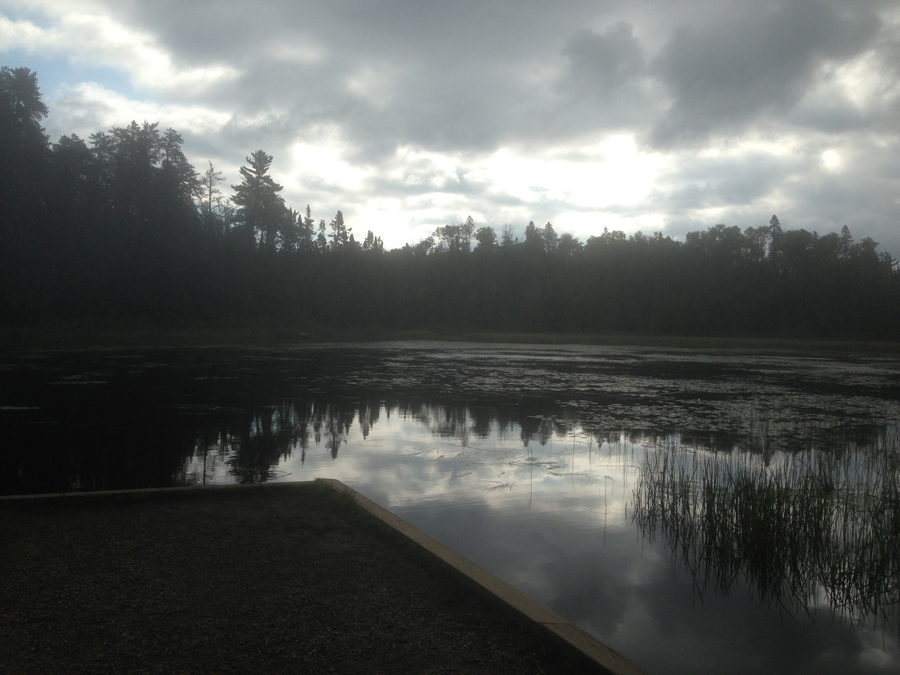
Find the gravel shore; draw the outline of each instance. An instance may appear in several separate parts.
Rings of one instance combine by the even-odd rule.
[[[577,669],[550,642],[535,635],[342,495],[320,484],[301,483],[228,489],[191,490],[134,496],[0,502],[0,674],[98,673],[575,673]]]

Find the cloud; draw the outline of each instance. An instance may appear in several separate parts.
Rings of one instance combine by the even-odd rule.
[[[859,53],[874,37],[879,27],[878,17],[866,11],[844,15],[832,6],[821,2],[785,3],[773,11],[748,13],[719,23],[680,26],[650,66],[672,95],[672,104],[650,133],[650,142],[658,147],[703,142],[712,134],[734,133],[765,115],[783,115],[801,101],[825,62],[845,60]]]
[[[563,52],[570,60],[570,76],[574,85],[587,89],[607,97],[616,89],[627,83],[633,78],[641,74],[644,68],[644,60],[641,48],[634,36],[633,26],[620,21],[601,34],[585,30],[577,33],[569,39]]]
[[[548,108],[544,114],[556,132],[555,139],[563,141],[603,132],[642,129],[652,118],[648,115],[654,108],[654,101],[659,95],[647,73],[643,47],[636,38],[633,25],[618,21],[601,32],[586,29],[577,31],[568,38],[561,52],[564,64],[552,87],[555,96],[545,101]]]
[[[26,19],[12,20],[0,14],[0,39],[7,49],[21,49],[28,53],[55,54],[69,59],[90,61],[95,64],[126,69],[138,88],[165,92],[177,91],[181,96],[195,95],[237,76],[237,69],[223,64],[210,64],[186,67],[174,63],[170,56],[156,44],[152,37],[143,32],[117,22],[106,15],[76,11],[62,12],[48,28]]]
[[[162,120],[164,127],[173,127],[182,132],[197,135],[217,133],[233,119],[228,113],[199,105],[162,104],[152,101],[134,101],[93,82],[83,82],[63,91],[53,102],[48,122],[52,138],[64,134],[77,133],[85,137],[97,131],[125,125],[132,120],[153,122]]]
[[[784,222],[822,231],[838,222],[899,252],[897,185],[889,172],[900,135],[900,9],[876,0],[841,3],[832,0],[711,3],[697,0],[628,4],[572,0],[561,7],[530,1],[408,3],[400,0],[351,3],[269,1],[252,6],[232,0],[146,3],[133,0],[0,0],[0,50],[10,58],[33,54],[50,107],[49,132],[83,134],[145,118],[182,131],[188,156],[200,167],[210,158],[233,183],[246,154],[260,147],[276,157],[272,168],[288,202],[330,217],[339,208],[358,230],[375,229],[389,247],[417,240],[439,225],[473,215],[480,223],[521,228],[530,220],[548,222],[583,239],[607,227],[681,234],[718,223],[755,226],[777,212]]]

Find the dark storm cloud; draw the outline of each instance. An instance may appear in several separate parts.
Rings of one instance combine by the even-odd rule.
[[[672,105],[650,134],[650,141],[658,147],[701,142],[713,133],[734,133],[765,114],[784,114],[802,99],[814,82],[818,67],[827,61],[846,59],[860,52],[877,33],[880,23],[877,16],[867,11],[845,14],[829,4],[817,2],[794,2],[760,14],[754,13],[713,24],[683,26],[677,29],[652,64],[652,68],[670,92],[673,100]]]

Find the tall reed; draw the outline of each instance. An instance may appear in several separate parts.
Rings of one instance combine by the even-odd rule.
[[[795,452],[778,452],[766,458],[747,451],[719,452],[693,451],[672,442],[646,454],[634,492],[634,521],[648,538],[662,536],[675,557],[687,568],[701,587],[711,584],[718,591],[728,590],[737,579],[746,580],[759,600],[811,614],[824,602],[834,614],[859,622],[875,616],[884,624],[896,626],[897,611],[900,606],[900,435],[897,424],[882,426],[865,447],[849,443],[838,449],[823,450],[811,448]]]

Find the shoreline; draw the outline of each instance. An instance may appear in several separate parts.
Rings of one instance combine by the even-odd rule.
[[[470,342],[488,344],[558,345],[575,345],[716,351],[769,354],[811,354],[827,356],[900,356],[900,342],[854,339],[821,339],[790,337],[723,337],[562,333],[542,333],[456,330],[338,330],[313,326],[267,323],[262,321],[256,323],[213,325],[150,326],[134,324],[110,324],[56,323],[26,326],[0,326],[0,347],[11,349],[66,349],[230,346],[291,346],[302,344],[366,343],[415,341],[430,342]]]

